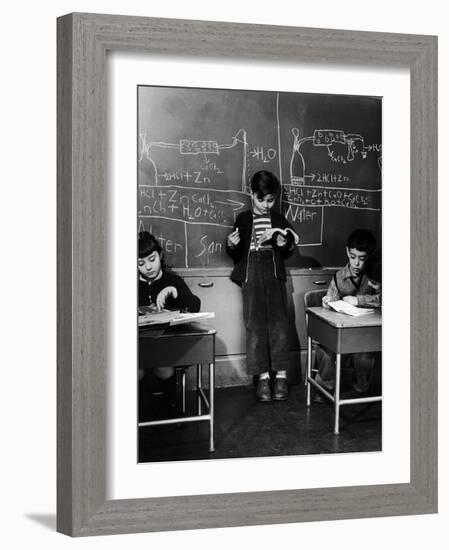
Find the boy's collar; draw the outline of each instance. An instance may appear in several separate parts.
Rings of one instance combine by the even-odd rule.
[[[344,268],[343,271],[344,271],[343,276],[346,279],[350,278],[354,278],[358,279],[363,277],[364,273],[363,271],[360,273],[358,277],[355,277],[351,272],[349,262],[348,262]]]

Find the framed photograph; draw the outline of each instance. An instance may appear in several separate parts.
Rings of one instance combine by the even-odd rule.
[[[360,277],[361,264],[350,254],[357,285],[342,283],[363,298],[365,305],[380,305],[381,247],[375,248],[381,242],[382,164],[382,98],[373,96],[186,87],[139,85],[137,90],[138,180],[139,307],[143,313],[160,298],[165,308],[212,312],[212,325],[217,332],[214,359],[216,373],[214,427],[217,444],[211,457],[205,445],[198,445],[198,422],[172,437],[154,422],[176,418],[176,377],[187,376],[188,388],[196,387],[188,366],[153,368],[155,339],[148,332],[148,324],[161,317],[152,314],[140,315],[139,346],[139,462],[212,458],[217,459],[380,451],[382,434],[380,354],[344,358],[345,374],[351,371],[349,363],[355,360],[354,374],[373,405],[356,431],[347,430],[337,447],[323,426],[319,408],[305,421],[307,402],[304,384],[294,382],[305,379],[307,347],[304,300],[312,300],[323,294],[336,271],[335,267],[347,264],[346,241],[355,230],[362,263],[370,247],[373,277]],[[285,302],[273,287],[273,299],[265,302],[262,295],[255,302],[265,306],[253,308],[251,267],[267,258],[267,276],[278,282],[272,267],[286,270]],[[288,233],[298,241],[278,256],[276,246],[261,232],[260,242],[250,242],[249,253],[244,251],[245,232],[240,226],[253,209],[255,224],[268,224],[264,234],[270,236],[276,222],[288,224]],[[268,184],[279,182],[278,190],[270,203],[255,201],[251,187],[259,176]],[[332,381],[331,354],[316,346],[313,357],[322,376]],[[345,379],[341,385],[343,398],[365,399],[351,387],[347,392]],[[259,395],[257,376],[269,369],[271,381],[259,380],[266,393]],[[178,284],[182,295],[165,297],[165,287]],[[241,230],[234,249],[226,244],[228,235]],[[239,271],[247,259],[248,283],[239,280]],[[114,105],[123,105],[128,102],[118,92],[114,94]],[[178,398],[185,419],[188,394]],[[124,157],[123,144],[112,151],[112,158]],[[361,402],[350,409],[360,423]],[[113,125],[119,135],[127,135],[118,119]],[[313,402],[323,402],[317,392],[313,387]],[[373,309],[365,307],[354,312],[365,315]],[[380,335],[380,314],[373,330]],[[115,73],[125,62],[115,61]],[[271,405],[261,407],[259,400]],[[186,286],[178,279],[181,273]],[[285,369],[285,377],[277,375]],[[306,428],[311,435],[304,438]]]
[[[72,13],[58,19],[58,531],[74,536],[266,524],[436,512],[437,506],[437,362],[436,358],[437,188],[437,44],[436,37]],[[305,326],[304,280],[325,288],[344,263],[355,266],[347,233],[364,226],[383,245],[384,279],[397,253],[391,241],[399,242],[401,262],[407,269],[402,289],[403,308],[392,307],[392,285],[385,284],[382,309],[383,339],[380,324],[365,323],[376,335],[364,351],[385,353],[396,346],[399,378],[375,364],[396,391],[380,392],[350,406],[368,405],[374,414],[359,422],[340,416],[340,361],[335,379],[334,409],[308,402],[315,388],[311,371],[313,321]],[[245,240],[244,212],[265,216],[272,208],[284,214],[286,223],[270,214],[274,240],[265,251],[262,238],[248,242],[248,258],[273,257],[275,269],[285,269],[293,345],[278,379],[287,378],[288,390],[275,378],[262,395],[245,349],[242,298],[247,280],[240,280],[232,248]],[[142,397],[150,388],[168,388],[166,380],[173,380],[174,401],[166,401],[181,414],[153,417]],[[403,440],[406,477],[370,475],[392,450],[390,440]],[[238,432],[224,444],[224,433],[245,408],[254,434]],[[326,478],[336,454],[346,454],[352,475]],[[204,333],[188,331],[186,319],[215,310]],[[265,484],[253,474],[259,469],[284,471]],[[285,264],[277,263],[277,246],[290,246],[292,254]],[[153,294],[148,290],[168,272],[167,291]],[[371,266],[370,282],[380,282],[382,271],[379,260]],[[185,377],[199,399],[185,403]],[[270,446],[259,445],[261,425],[269,433]],[[290,424],[284,439],[275,435],[287,416]],[[166,444],[177,430],[182,431],[181,446]],[[319,437],[316,420],[325,416],[329,425]],[[280,186],[258,194],[259,182]],[[397,93],[395,110],[385,82]],[[156,322],[161,306],[171,319]],[[302,401],[301,413],[285,405]],[[339,356],[350,352],[345,347],[331,350]],[[396,81],[392,75],[396,69],[404,74]],[[395,225],[407,226],[405,237]],[[201,362],[210,365],[202,375]],[[385,239],[396,230],[397,239]]]

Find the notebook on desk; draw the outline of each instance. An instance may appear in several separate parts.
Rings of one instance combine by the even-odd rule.
[[[355,317],[375,312],[374,308],[359,307],[348,303],[342,300],[332,302],[328,302],[327,304],[330,308],[339,313],[343,313]]]
[[[143,327],[161,325],[170,325],[170,326],[183,324],[200,320],[214,318],[215,314],[212,312],[184,313],[177,310],[172,311],[163,309],[159,310],[153,305],[148,306],[140,306],[138,309],[139,316],[138,317],[138,323],[139,327]]]
[[[169,324],[172,326],[192,322],[201,320],[214,318],[215,316],[214,312],[199,312],[197,313],[179,313],[178,316],[171,320]]]
[[[138,323],[139,327],[145,326],[160,325],[169,324],[171,320],[178,316],[180,313],[180,311],[172,311],[163,309],[159,310],[154,306],[146,306],[138,308]]]

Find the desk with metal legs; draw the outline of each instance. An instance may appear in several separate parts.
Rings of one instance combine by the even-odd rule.
[[[139,332],[139,368],[148,369],[163,367],[185,367],[193,365],[197,366],[196,392],[197,396],[198,415],[183,417],[161,420],[157,420],[137,423],[139,427],[206,421],[210,424],[209,451],[214,452],[214,394],[215,372],[215,338],[216,330],[207,323],[198,322],[163,328],[141,328]],[[206,363],[209,368],[209,400],[207,398],[202,385],[202,368]],[[185,380],[183,376],[183,413],[185,409],[184,396]],[[205,408],[205,415],[202,409],[203,404]]]
[[[307,404],[309,408],[311,401],[311,385],[334,403],[334,433],[339,434],[339,418],[340,406],[344,405],[382,401],[382,396],[364,397],[340,400],[341,360],[341,355],[346,354],[381,351],[382,339],[381,312],[377,310],[373,313],[355,317],[340,313],[321,307],[311,307],[306,310],[307,320],[308,346],[307,375]],[[315,340],[336,354],[335,375],[335,392],[333,396],[312,378],[312,340]]]

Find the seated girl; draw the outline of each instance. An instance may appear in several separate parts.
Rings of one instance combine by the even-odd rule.
[[[182,278],[171,271],[165,265],[161,246],[153,235],[148,232],[140,232],[138,242],[138,259],[137,263],[139,284],[139,306],[155,305],[159,309],[166,309],[196,312],[200,310],[201,302],[199,298],[192,293]],[[167,395],[173,395],[175,386],[174,376],[174,368],[170,367],[152,369],[155,376],[164,381],[163,386],[166,386]],[[139,369],[139,379],[143,379],[144,373],[143,369]]]
[[[139,278],[139,306],[155,304],[160,310],[161,308],[176,310],[177,309],[190,312],[199,312],[201,303],[199,298],[192,293],[182,278],[166,268],[162,253],[162,248],[154,236],[147,232],[140,232],[139,237],[138,266]]]

